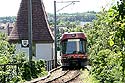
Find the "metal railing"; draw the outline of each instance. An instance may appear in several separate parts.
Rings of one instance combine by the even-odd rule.
[[[49,71],[53,69],[54,67],[54,59],[50,60],[45,61],[45,66],[47,71]]]
[[[53,69],[54,69],[55,60],[53,59],[51,60],[49,60],[45,61],[45,66],[47,71],[49,71]],[[57,62],[57,67],[61,65],[60,63],[60,59],[58,59]]]

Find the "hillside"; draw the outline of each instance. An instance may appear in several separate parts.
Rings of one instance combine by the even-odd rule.
[[[77,22],[75,21],[80,22],[90,22],[95,19],[96,19],[96,15],[97,13],[93,11],[89,11],[91,12],[77,13],[61,13],[57,14],[57,19],[58,23],[63,22]],[[16,16],[9,16],[5,17],[0,17],[0,23],[5,23],[9,22],[12,23],[16,21]],[[54,15],[50,13],[46,14],[48,15],[48,19],[49,23],[52,23],[53,25],[54,21]]]

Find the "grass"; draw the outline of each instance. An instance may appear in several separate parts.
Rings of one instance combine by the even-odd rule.
[[[83,83],[100,83],[89,73],[91,72],[86,69],[83,70],[81,70],[82,73],[80,77],[83,81]]]

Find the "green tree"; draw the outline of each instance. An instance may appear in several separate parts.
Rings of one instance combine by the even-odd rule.
[[[124,83],[125,81],[124,76],[125,78],[125,70],[124,72],[125,64],[125,53],[124,48],[125,44],[124,41],[125,33],[124,24],[125,20],[123,12],[124,12],[122,8],[125,8],[122,6],[125,6],[122,1],[116,5],[112,6],[108,11],[104,11],[98,15],[97,20],[96,19],[90,27],[90,30],[86,30],[87,36],[88,34],[89,42],[89,52],[92,65],[92,75],[98,80],[102,83]]]
[[[97,19],[92,22],[91,24],[87,24],[85,27],[83,27],[82,31],[86,33],[88,40],[88,53],[90,57],[90,62],[92,66],[91,75],[95,77],[100,83],[124,83],[125,81],[125,3],[122,1],[121,1],[114,5],[107,11],[105,9],[97,15]],[[77,30],[78,29],[74,30],[77,31]]]
[[[28,61],[26,61],[26,58],[23,52],[21,52],[17,54],[15,54],[15,45],[11,44],[7,41],[7,35],[3,33],[0,33],[0,65],[9,64],[18,64],[18,72],[18,76],[12,76],[12,78],[9,77],[10,78],[6,78],[6,81],[9,83],[15,83],[20,82],[22,83],[22,81],[29,80],[34,79],[32,78],[37,78],[37,77],[46,75],[47,73],[45,69],[45,62],[41,60],[37,61],[32,61],[32,67],[28,66],[30,65]],[[5,69],[4,66],[0,66],[0,82],[3,83],[4,81],[4,76],[8,77],[13,71],[15,74],[15,72],[17,68],[17,67],[11,66],[6,66],[6,71],[3,70]]]

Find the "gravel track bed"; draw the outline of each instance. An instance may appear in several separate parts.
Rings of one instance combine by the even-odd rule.
[[[69,70],[71,71],[67,71],[69,72],[67,73],[63,76],[52,81],[46,82],[44,83],[68,83],[66,82],[73,78],[76,78],[73,76],[76,76],[79,72],[79,70]]]
[[[49,77],[45,79],[38,82],[36,83],[47,83],[48,81],[56,78],[59,77],[68,72],[69,71],[62,71],[62,68],[61,68],[57,70],[52,72],[51,73]]]

